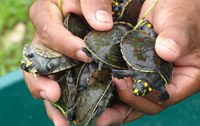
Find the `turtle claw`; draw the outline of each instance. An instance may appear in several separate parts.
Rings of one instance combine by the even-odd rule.
[[[167,93],[163,93],[165,94],[159,94],[158,96],[160,101],[163,102],[167,101],[169,98],[169,94]]]
[[[120,75],[122,74],[121,70],[116,70],[112,69],[112,71],[111,75],[116,78],[121,79],[125,78],[123,77],[125,76]]]
[[[164,102],[168,100],[169,99],[169,95],[165,88],[163,87],[164,88],[160,88],[159,91],[160,93],[158,95],[159,100],[162,102]]]

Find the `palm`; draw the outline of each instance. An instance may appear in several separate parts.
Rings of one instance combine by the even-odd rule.
[[[200,65],[198,64],[200,57],[193,53],[189,55],[182,58],[176,62],[174,64],[173,74],[173,78],[171,84],[167,86],[171,99],[168,100],[169,104],[173,104],[186,98],[199,91],[200,87],[199,83],[200,71]]]

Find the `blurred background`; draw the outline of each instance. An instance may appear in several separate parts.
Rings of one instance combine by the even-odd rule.
[[[1,0],[0,9],[0,76],[4,75],[9,72],[16,70],[19,66],[19,61],[22,57],[22,53],[23,47],[26,43],[30,43],[32,39],[33,35],[33,27],[29,19],[28,15],[28,11],[30,6],[34,1],[35,0]]]

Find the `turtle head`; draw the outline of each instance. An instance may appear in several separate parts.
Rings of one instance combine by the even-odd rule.
[[[133,94],[137,96],[144,96],[148,94],[152,91],[152,87],[150,86],[149,81],[148,81],[144,79],[138,79],[138,81],[137,79],[135,83],[134,81],[133,90]]]
[[[20,64],[21,68],[27,72],[34,74],[37,72],[36,68],[33,64],[27,57],[23,57],[23,58],[20,62]]]

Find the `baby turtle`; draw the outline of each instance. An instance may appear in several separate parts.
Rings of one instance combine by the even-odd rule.
[[[81,67],[75,67],[75,68],[67,70],[65,72],[58,81],[58,83],[60,86],[61,92],[61,96],[57,102],[51,102],[51,104],[57,108],[57,109],[61,111],[65,118],[69,121],[73,121],[74,119],[75,110],[76,102],[77,92],[77,88],[76,81],[78,73]]]
[[[158,96],[161,101],[166,101],[169,97],[168,93],[165,88],[165,84],[169,84],[171,80],[172,76],[172,70],[173,68],[172,63],[166,61],[160,58],[157,54],[155,50],[155,38],[151,37],[147,34],[141,31],[135,30],[128,32],[122,39],[122,41],[120,45],[121,47],[121,51],[124,59],[127,63],[129,67],[129,70],[112,70],[112,75],[117,78],[132,77],[134,78],[133,93],[137,96],[143,96],[148,94],[153,90],[157,90],[160,92]]]
[[[79,65],[81,63],[65,56],[55,51],[50,49],[39,43],[34,43],[36,44],[29,44],[25,45],[23,52],[23,58],[20,62],[21,68],[26,71],[33,74],[47,75],[59,72]]]
[[[123,22],[116,22],[111,30],[107,31],[92,31],[85,36],[84,41],[86,46],[87,47],[82,49],[86,54],[87,55],[91,57],[98,63],[99,63],[99,71],[104,63],[105,64],[107,68],[113,68],[122,69],[126,69],[127,67],[121,54],[119,44],[121,41],[122,36],[128,31],[133,29],[133,27],[131,24]]]
[[[72,34],[79,37],[83,39],[92,29],[83,16],[78,15],[71,13],[69,13],[66,18],[65,17],[64,24],[65,28],[69,30]]]
[[[112,96],[113,86],[112,80],[110,74],[111,71],[107,69],[103,69],[100,71],[99,72],[97,68],[98,66],[97,64],[93,62],[94,63],[86,64],[83,67],[81,71],[80,69],[80,75],[77,81],[79,87],[79,91],[78,95],[77,102],[75,117],[75,121],[74,121],[77,126],[91,126],[95,125],[95,121],[101,114],[108,104]]]

